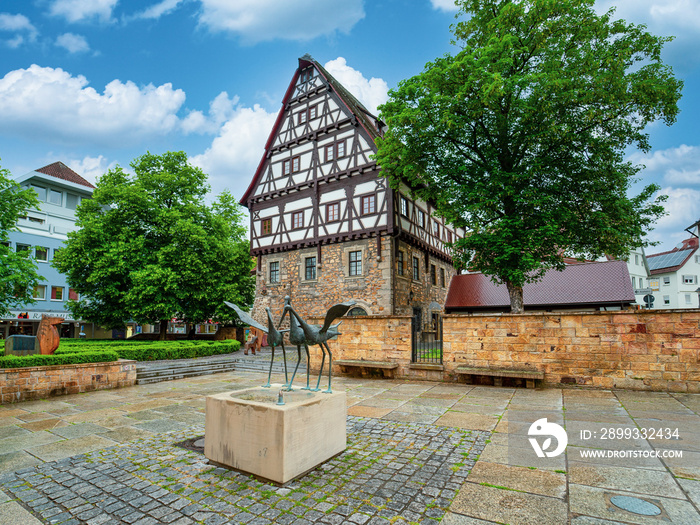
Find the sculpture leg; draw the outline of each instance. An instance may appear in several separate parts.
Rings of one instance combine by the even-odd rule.
[[[321,377],[325,360],[325,350],[323,346],[323,344],[319,344],[320,347],[322,351],[322,360],[319,372],[319,374],[316,387],[310,390],[315,392],[320,390],[319,386],[320,384]]]
[[[288,384],[284,386],[287,386],[286,391],[292,391],[292,384],[293,382],[299,367],[301,359],[301,345],[297,345],[298,357],[298,361],[293,373],[292,377]]]
[[[304,344],[306,353],[307,361],[307,374],[306,372],[307,380],[306,387],[302,387],[301,390],[310,390],[309,382],[310,366],[310,355],[308,346],[305,342]]]
[[[271,347],[272,351],[272,354],[270,362],[270,366],[269,370],[267,384],[261,386],[264,388],[270,388],[271,384],[270,383],[271,373],[274,359],[275,347],[273,346]]]
[[[282,341],[281,346],[283,354],[284,367],[285,375],[285,384],[289,384],[288,372],[287,367],[286,353],[285,348],[283,343]]]
[[[327,344],[328,343],[323,343],[326,347],[328,353],[329,359],[329,366],[328,379],[329,377],[328,385],[328,389],[322,392],[325,393],[332,393],[331,387],[332,371],[332,354],[330,349]]]

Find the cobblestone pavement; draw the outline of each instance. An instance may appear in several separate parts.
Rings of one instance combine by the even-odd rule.
[[[2,485],[11,495],[48,523],[79,524],[135,523],[140,525],[162,523],[187,524],[191,523],[312,524],[437,523],[449,507],[485,444],[486,432],[350,417],[348,421],[348,449],[305,476],[283,488],[266,484],[239,473],[211,466],[201,454],[176,447],[174,442],[203,434],[203,427],[199,426],[26,469],[5,476]]]

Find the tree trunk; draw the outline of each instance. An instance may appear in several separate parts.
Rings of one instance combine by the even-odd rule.
[[[519,314],[524,312],[523,295],[523,287],[514,285],[509,282],[505,282],[507,287],[509,295],[511,308],[511,313]]]
[[[168,319],[161,319],[160,321],[160,325],[159,340],[164,341],[166,340],[167,336]]]

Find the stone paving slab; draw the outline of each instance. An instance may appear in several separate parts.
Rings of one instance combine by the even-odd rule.
[[[118,523],[168,523],[186,519],[208,523],[318,523],[327,525],[345,523],[438,523],[455,497],[484,446],[489,433],[363,418],[349,417],[348,424],[348,450],[283,488],[266,484],[246,475],[210,465],[203,455],[177,447],[175,443],[202,433],[203,427],[194,427],[27,468],[0,478],[0,484],[13,498],[42,519],[55,523],[88,523],[100,515]]]

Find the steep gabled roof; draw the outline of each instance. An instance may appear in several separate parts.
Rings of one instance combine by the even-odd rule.
[[[282,101],[282,106],[265,145],[265,151],[249,186],[239,202],[245,206],[248,198],[260,179],[267,156],[274,139],[279,130],[286,107],[294,91],[294,87],[302,69],[313,65],[327,82],[353,116],[357,118],[359,123],[368,134],[372,141],[380,135],[379,128],[380,124],[376,116],[370,113],[354,96],[314,59],[308,53],[299,59],[299,65],[289,85]]]
[[[59,161],[35,170],[37,172],[41,173],[60,179],[88,187],[95,190],[95,186],[79,175],[63,163]]]
[[[554,270],[547,271],[542,280],[536,283],[528,283],[522,289],[525,309],[540,308],[563,308],[630,304],[636,302],[626,261],[610,261],[569,265],[561,272]],[[507,286],[494,284],[487,275],[480,274],[469,274],[453,276],[446,298],[445,309],[448,313],[452,311],[507,310],[511,307]]]

